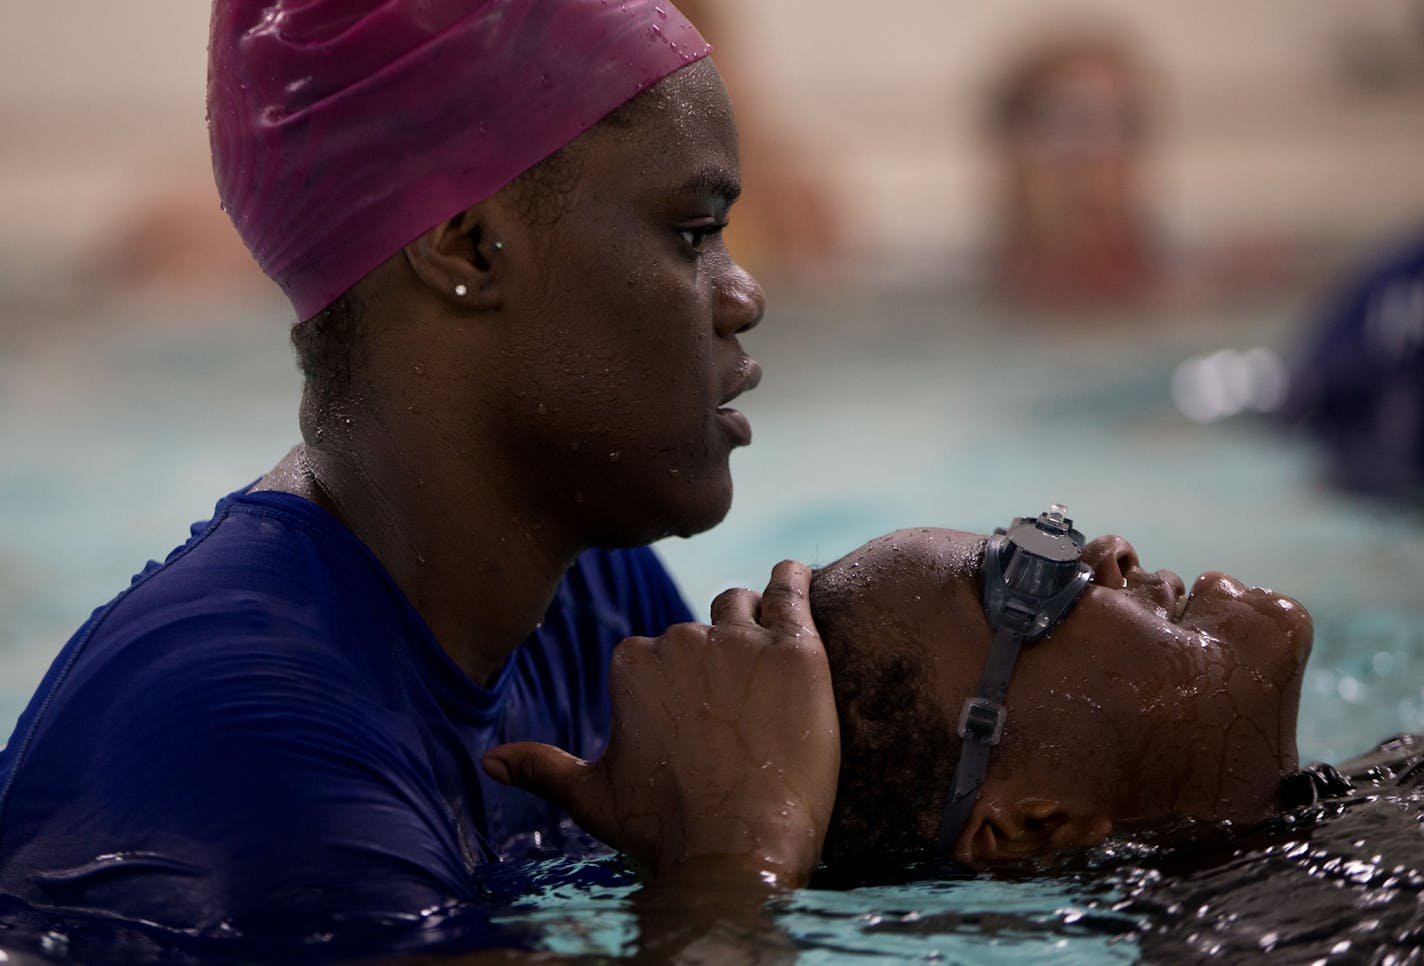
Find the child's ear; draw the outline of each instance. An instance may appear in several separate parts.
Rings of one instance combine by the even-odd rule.
[[[972,865],[1025,859],[1046,856],[1066,849],[1095,846],[1105,840],[1112,830],[1111,818],[1095,810],[1075,809],[1055,799],[1037,797],[1009,801],[993,798],[980,798],[956,847],[956,860]]]

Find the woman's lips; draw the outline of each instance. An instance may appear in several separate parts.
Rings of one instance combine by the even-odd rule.
[[[752,432],[749,420],[742,412],[727,405],[741,395],[756,388],[762,377],[762,369],[758,363],[748,357],[744,357],[733,370],[734,380],[716,413],[735,445],[745,446],[751,442]]]
[[[1157,576],[1162,579],[1164,588],[1168,591],[1168,598],[1167,609],[1173,620],[1180,620],[1189,598],[1182,578],[1173,571],[1157,571]]]
[[[1186,614],[1189,607],[1205,597],[1215,588],[1219,588],[1229,596],[1238,597],[1244,592],[1244,586],[1221,571],[1209,571],[1201,574],[1195,579],[1189,594],[1183,596],[1178,603],[1176,618],[1179,622]]]
[[[1223,572],[1217,571],[1207,571],[1198,576],[1194,583],[1189,598],[1183,600],[1181,609],[1183,613],[1187,603],[1209,594],[1214,591],[1224,596],[1239,600],[1250,598],[1274,603],[1278,601],[1290,601],[1290,599],[1276,593],[1268,588],[1257,586],[1247,586],[1241,581]]]
[[[1135,591],[1156,606],[1162,608],[1173,621],[1179,620],[1187,601],[1187,595],[1182,579],[1174,572],[1162,570],[1151,573],[1145,573],[1140,570],[1134,570],[1126,579],[1127,589]]]
[[[740,446],[748,445],[752,439],[752,432],[749,420],[743,413],[738,410],[723,407],[716,410],[717,415],[728,432],[734,444]]]
[[[731,380],[725,392],[720,404],[724,407],[743,393],[752,391],[758,386],[762,378],[762,368],[757,362],[749,357],[743,356],[731,371]]]
[[[1295,599],[1261,586],[1250,586],[1222,572],[1210,571],[1200,575],[1195,581],[1189,598],[1184,598],[1180,614],[1185,617],[1189,603],[1194,609],[1200,602],[1206,609],[1196,617],[1198,622],[1209,622],[1231,612],[1231,606],[1223,607],[1223,598],[1228,598],[1266,618],[1278,628],[1281,633],[1271,639],[1283,641],[1290,651],[1302,659],[1309,654],[1313,635],[1313,621],[1308,611]]]

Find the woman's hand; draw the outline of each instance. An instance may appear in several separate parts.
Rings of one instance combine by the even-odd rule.
[[[729,589],[712,602],[712,626],[682,623],[657,638],[629,638],[616,649],[610,674],[613,714],[612,734],[605,755],[593,765],[548,745],[522,742],[500,746],[485,754],[484,767],[496,780],[530,790],[562,805],[582,828],[662,875],[693,861],[719,878],[759,875],[764,882],[802,886],[817,863],[834,799],[839,767],[839,731],[826,654],[809,612],[809,569],[786,560],[775,567],[764,593]]]

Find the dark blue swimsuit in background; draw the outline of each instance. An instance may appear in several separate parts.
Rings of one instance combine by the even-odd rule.
[[[40,908],[97,911],[182,927],[211,928],[226,920],[248,929],[289,919],[402,914],[475,896],[473,870],[494,857],[560,846],[562,813],[533,796],[496,785],[477,766],[485,749],[507,740],[540,740],[592,759],[601,752],[609,728],[608,662],[615,645],[628,634],[657,634],[690,614],[650,550],[586,552],[567,575],[541,628],[517,651],[488,690],[476,686],[446,656],[408,601],[366,547],[325,511],[291,494],[234,494],[162,565],[150,564],[126,592],[94,615],[59,654],[0,757],[0,891]]]

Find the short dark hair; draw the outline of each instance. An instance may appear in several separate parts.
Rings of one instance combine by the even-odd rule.
[[[890,642],[855,621],[845,600],[817,571],[813,576],[810,598],[811,613],[826,647],[841,730],[841,767],[835,804],[823,851],[823,860],[832,870],[854,866],[858,875],[890,870],[931,857],[935,839],[926,830],[936,828],[958,759],[959,742],[942,706],[923,684],[927,677],[922,651],[881,645]]]
[[[357,367],[364,338],[365,302],[352,287],[310,319],[298,322],[291,330],[291,341],[296,354],[298,365],[306,380],[306,391],[316,402],[329,403],[346,397],[349,393],[353,370]]]

